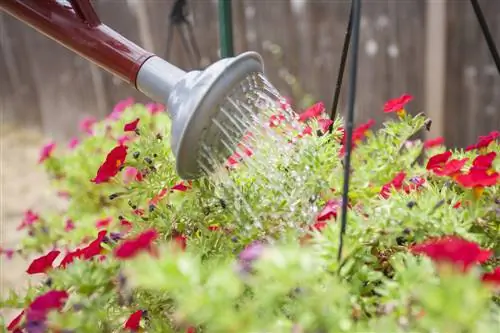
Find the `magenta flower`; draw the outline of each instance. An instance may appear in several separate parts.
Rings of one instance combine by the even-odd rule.
[[[41,151],[40,152],[39,163],[41,163],[45,161],[46,159],[50,158],[56,146],[56,143],[52,141],[53,142],[48,143],[42,147]]]
[[[90,135],[92,135],[94,134],[93,129],[93,127],[97,121],[96,120],[94,117],[90,116],[89,116],[80,121],[79,126],[80,131],[81,131]]]

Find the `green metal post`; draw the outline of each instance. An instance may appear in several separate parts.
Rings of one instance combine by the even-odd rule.
[[[231,0],[218,0],[219,18],[219,38],[221,57],[223,58],[230,57],[234,57],[233,35],[232,24],[232,7]]]

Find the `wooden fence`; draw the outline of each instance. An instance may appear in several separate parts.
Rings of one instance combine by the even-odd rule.
[[[379,122],[384,119],[381,109],[385,100],[407,92],[415,97],[410,108],[415,113],[424,111],[434,119],[432,135],[444,135],[449,146],[462,146],[474,142],[477,136],[500,127],[500,78],[495,68],[469,2],[465,0],[365,0],[363,6],[358,79],[357,122],[373,118]],[[76,133],[78,120],[88,115],[104,117],[120,99],[133,95],[138,101],[148,101],[133,89],[4,13],[0,13],[0,110],[3,122],[12,122],[41,129],[46,134],[56,139],[65,139]],[[298,99],[306,93],[330,106],[348,17],[349,0],[233,0],[233,14],[236,53],[254,49],[263,55],[268,77],[283,94]],[[131,40],[161,56],[165,55],[168,29],[168,16],[173,0],[97,0],[94,4],[104,22]],[[190,6],[196,39],[203,57],[201,67],[218,59],[217,0],[190,0]],[[496,43],[500,44],[500,0],[481,0]],[[192,69],[180,39],[175,33],[169,61],[186,70]],[[345,109],[346,88],[342,90],[341,109]],[[290,85],[296,78],[302,87]]]

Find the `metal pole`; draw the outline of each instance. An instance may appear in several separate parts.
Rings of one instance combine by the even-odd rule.
[[[219,32],[220,52],[222,58],[230,57],[234,57],[233,37],[232,22],[232,5],[231,0],[218,0],[219,22]]]
[[[354,111],[356,92],[358,61],[359,38],[360,30],[361,8],[361,0],[352,0],[352,49],[350,56],[350,64],[348,102],[347,119],[345,127],[346,142],[345,143],[345,151],[343,185],[341,224],[341,229],[339,239],[338,258],[339,262],[342,258],[343,242],[343,237],[346,231],[347,219],[348,198],[349,187],[352,144],[352,137],[354,117]]]
[[[348,23],[344,39],[344,43],[343,45],[337,78],[336,86],[333,99],[332,106],[330,112],[330,119],[334,122],[338,106],[343,79],[347,57],[349,49],[349,45],[351,40],[352,26],[353,5],[351,2],[351,8],[350,10]],[[333,127],[333,123],[329,129],[331,134]]]
[[[497,68],[498,73],[500,74],[500,56],[494,40],[492,36],[485,18],[482,10],[478,1],[476,0],[471,0],[471,3],[485,39],[492,57]]]

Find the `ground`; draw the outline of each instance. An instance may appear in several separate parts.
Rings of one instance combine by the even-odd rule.
[[[0,124],[0,174],[1,178],[0,189],[0,248],[15,248],[17,243],[22,239],[23,233],[15,229],[22,219],[25,210],[30,209],[37,211],[44,211],[61,208],[64,203],[56,197],[42,168],[37,162],[40,148],[45,139],[35,131],[21,130],[17,128]],[[0,298],[4,298],[7,294],[8,290],[12,288],[19,290],[26,286],[30,280],[25,272],[30,259],[14,256],[11,260],[7,260],[4,255],[0,257]],[[0,315],[8,322],[17,311],[4,310],[0,308]]]

